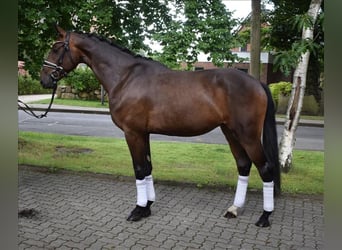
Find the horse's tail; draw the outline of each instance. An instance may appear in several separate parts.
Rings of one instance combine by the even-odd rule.
[[[275,108],[272,96],[269,88],[266,84],[262,84],[267,96],[267,107],[263,131],[263,146],[264,150],[268,163],[271,168],[273,176],[274,184],[274,191],[276,195],[280,194],[281,190],[281,180],[280,171],[279,156],[276,125],[275,114]]]

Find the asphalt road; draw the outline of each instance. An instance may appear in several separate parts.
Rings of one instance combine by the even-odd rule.
[[[123,132],[113,124],[109,115],[97,114],[66,113],[58,112],[49,113],[47,117],[42,119],[33,118],[22,111],[18,111],[18,124],[19,130],[62,134],[71,135],[96,136],[123,138],[124,136]],[[324,151],[324,127],[298,126],[296,133],[296,141],[295,148],[298,149]],[[225,144],[227,143],[220,129],[218,128],[208,133],[200,136],[190,137],[175,137],[160,135],[151,135],[151,140],[176,141],[193,142],[206,143]],[[277,126],[278,136],[280,138],[283,128],[282,124]]]

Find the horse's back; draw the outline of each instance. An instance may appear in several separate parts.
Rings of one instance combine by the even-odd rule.
[[[232,128],[248,123],[252,123],[259,128],[262,126],[267,103],[267,99],[264,91],[259,81],[245,73],[234,69],[215,69],[211,70],[207,70],[187,72],[182,72],[176,71],[163,73],[162,81],[154,83],[159,87],[152,88],[156,90],[153,100],[157,100],[151,113],[151,120],[150,124],[157,123],[161,121],[165,122],[164,127],[177,127],[177,132],[183,126],[184,135],[188,133],[192,135],[191,130],[193,130],[193,134],[200,134],[211,130],[218,126],[224,124]]]
[[[169,84],[170,88],[175,88],[175,90],[179,89],[181,91],[184,89],[190,88],[197,91],[201,89],[208,91],[224,91],[228,95],[236,95],[242,97],[245,95],[252,95],[256,94],[265,96],[265,93],[262,87],[260,82],[248,74],[240,70],[232,68],[222,68],[218,69],[213,69],[193,71],[169,71],[163,72],[160,76],[156,78],[157,80],[154,84]]]
[[[214,70],[188,71],[180,71],[164,70],[159,72],[153,70],[138,77],[136,76],[124,95],[122,106],[120,113],[113,116],[121,115],[120,120],[124,126],[129,126],[144,129],[151,133],[156,133],[172,135],[189,136],[197,135],[205,133],[223,124],[233,128],[247,122],[258,123],[257,116],[263,117],[265,102],[265,93],[262,87],[258,81],[244,73],[233,69],[214,69]]]
[[[224,69],[217,69],[197,71],[193,72],[189,82],[191,82],[192,91],[202,91],[209,95],[213,102],[217,104],[220,108],[220,109],[225,111],[225,116],[239,115],[240,116],[244,114],[247,116],[250,113],[255,113],[255,115],[261,115],[265,112],[267,103],[267,97],[261,82],[246,73],[236,69],[230,68],[226,68]]]

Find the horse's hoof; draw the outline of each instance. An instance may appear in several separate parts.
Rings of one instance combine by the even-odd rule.
[[[234,214],[228,211],[224,214],[224,217],[229,219],[231,218],[235,218],[238,217]]]
[[[270,225],[269,221],[267,220],[263,220],[259,219],[255,224],[256,226],[261,227],[269,227]]]
[[[236,218],[237,216],[238,211],[238,207],[237,207],[233,205],[230,207],[229,207],[227,211],[224,215],[225,218]]]
[[[270,212],[264,211],[260,218],[259,219],[255,224],[256,226],[261,227],[268,227],[270,226],[270,222],[269,222],[268,218],[272,212]]]
[[[127,221],[138,221],[143,218],[149,217],[151,215],[151,211],[149,207],[143,207],[136,205],[136,207],[130,214],[127,219]]]
[[[149,199],[147,203],[147,208],[151,208],[150,207],[153,203],[153,201],[149,201]]]

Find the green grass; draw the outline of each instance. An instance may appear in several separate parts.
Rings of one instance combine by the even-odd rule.
[[[60,99],[56,98],[54,101],[54,104],[61,105],[73,106],[86,107],[104,108],[108,108],[108,102],[104,102],[104,105],[102,105],[100,101],[89,101],[85,100],[69,99]],[[302,119],[317,120],[324,120],[324,116],[312,116],[302,115],[301,117]],[[50,103],[50,99],[45,99],[47,100],[43,100],[31,102],[31,103],[40,104],[48,104]],[[277,114],[277,117],[281,118],[285,118],[287,116],[283,115]]]
[[[95,137],[73,136],[19,131],[18,158],[19,164],[35,165],[48,168],[54,171],[60,169],[84,172],[104,173],[119,176],[134,176],[130,155],[126,143],[123,139]],[[153,174],[155,180],[189,183],[199,186],[234,187],[237,179],[237,172],[234,160],[227,145],[169,142],[151,141],[152,158],[154,169]],[[282,189],[284,193],[299,194],[323,194],[324,164],[324,152],[302,151],[294,150],[294,165],[289,174],[282,174]],[[251,173],[249,188],[261,190],[262,182],[254,166]],[[90,149],[92,152],[79,153],[83,149]]]
[[[104,105],[102,105],[100,100],[96,101],[94,100],[86,100],[68,99],[61,99],[58,98],[54,99],[54,104],[61,105],[73,106],[86,107],[104,108],[108,108],[108,102],[104,102]],[[42,100],[31,102],[29,103],[40,104],[49,104],[51,99],[44,99],[46,100]]]

